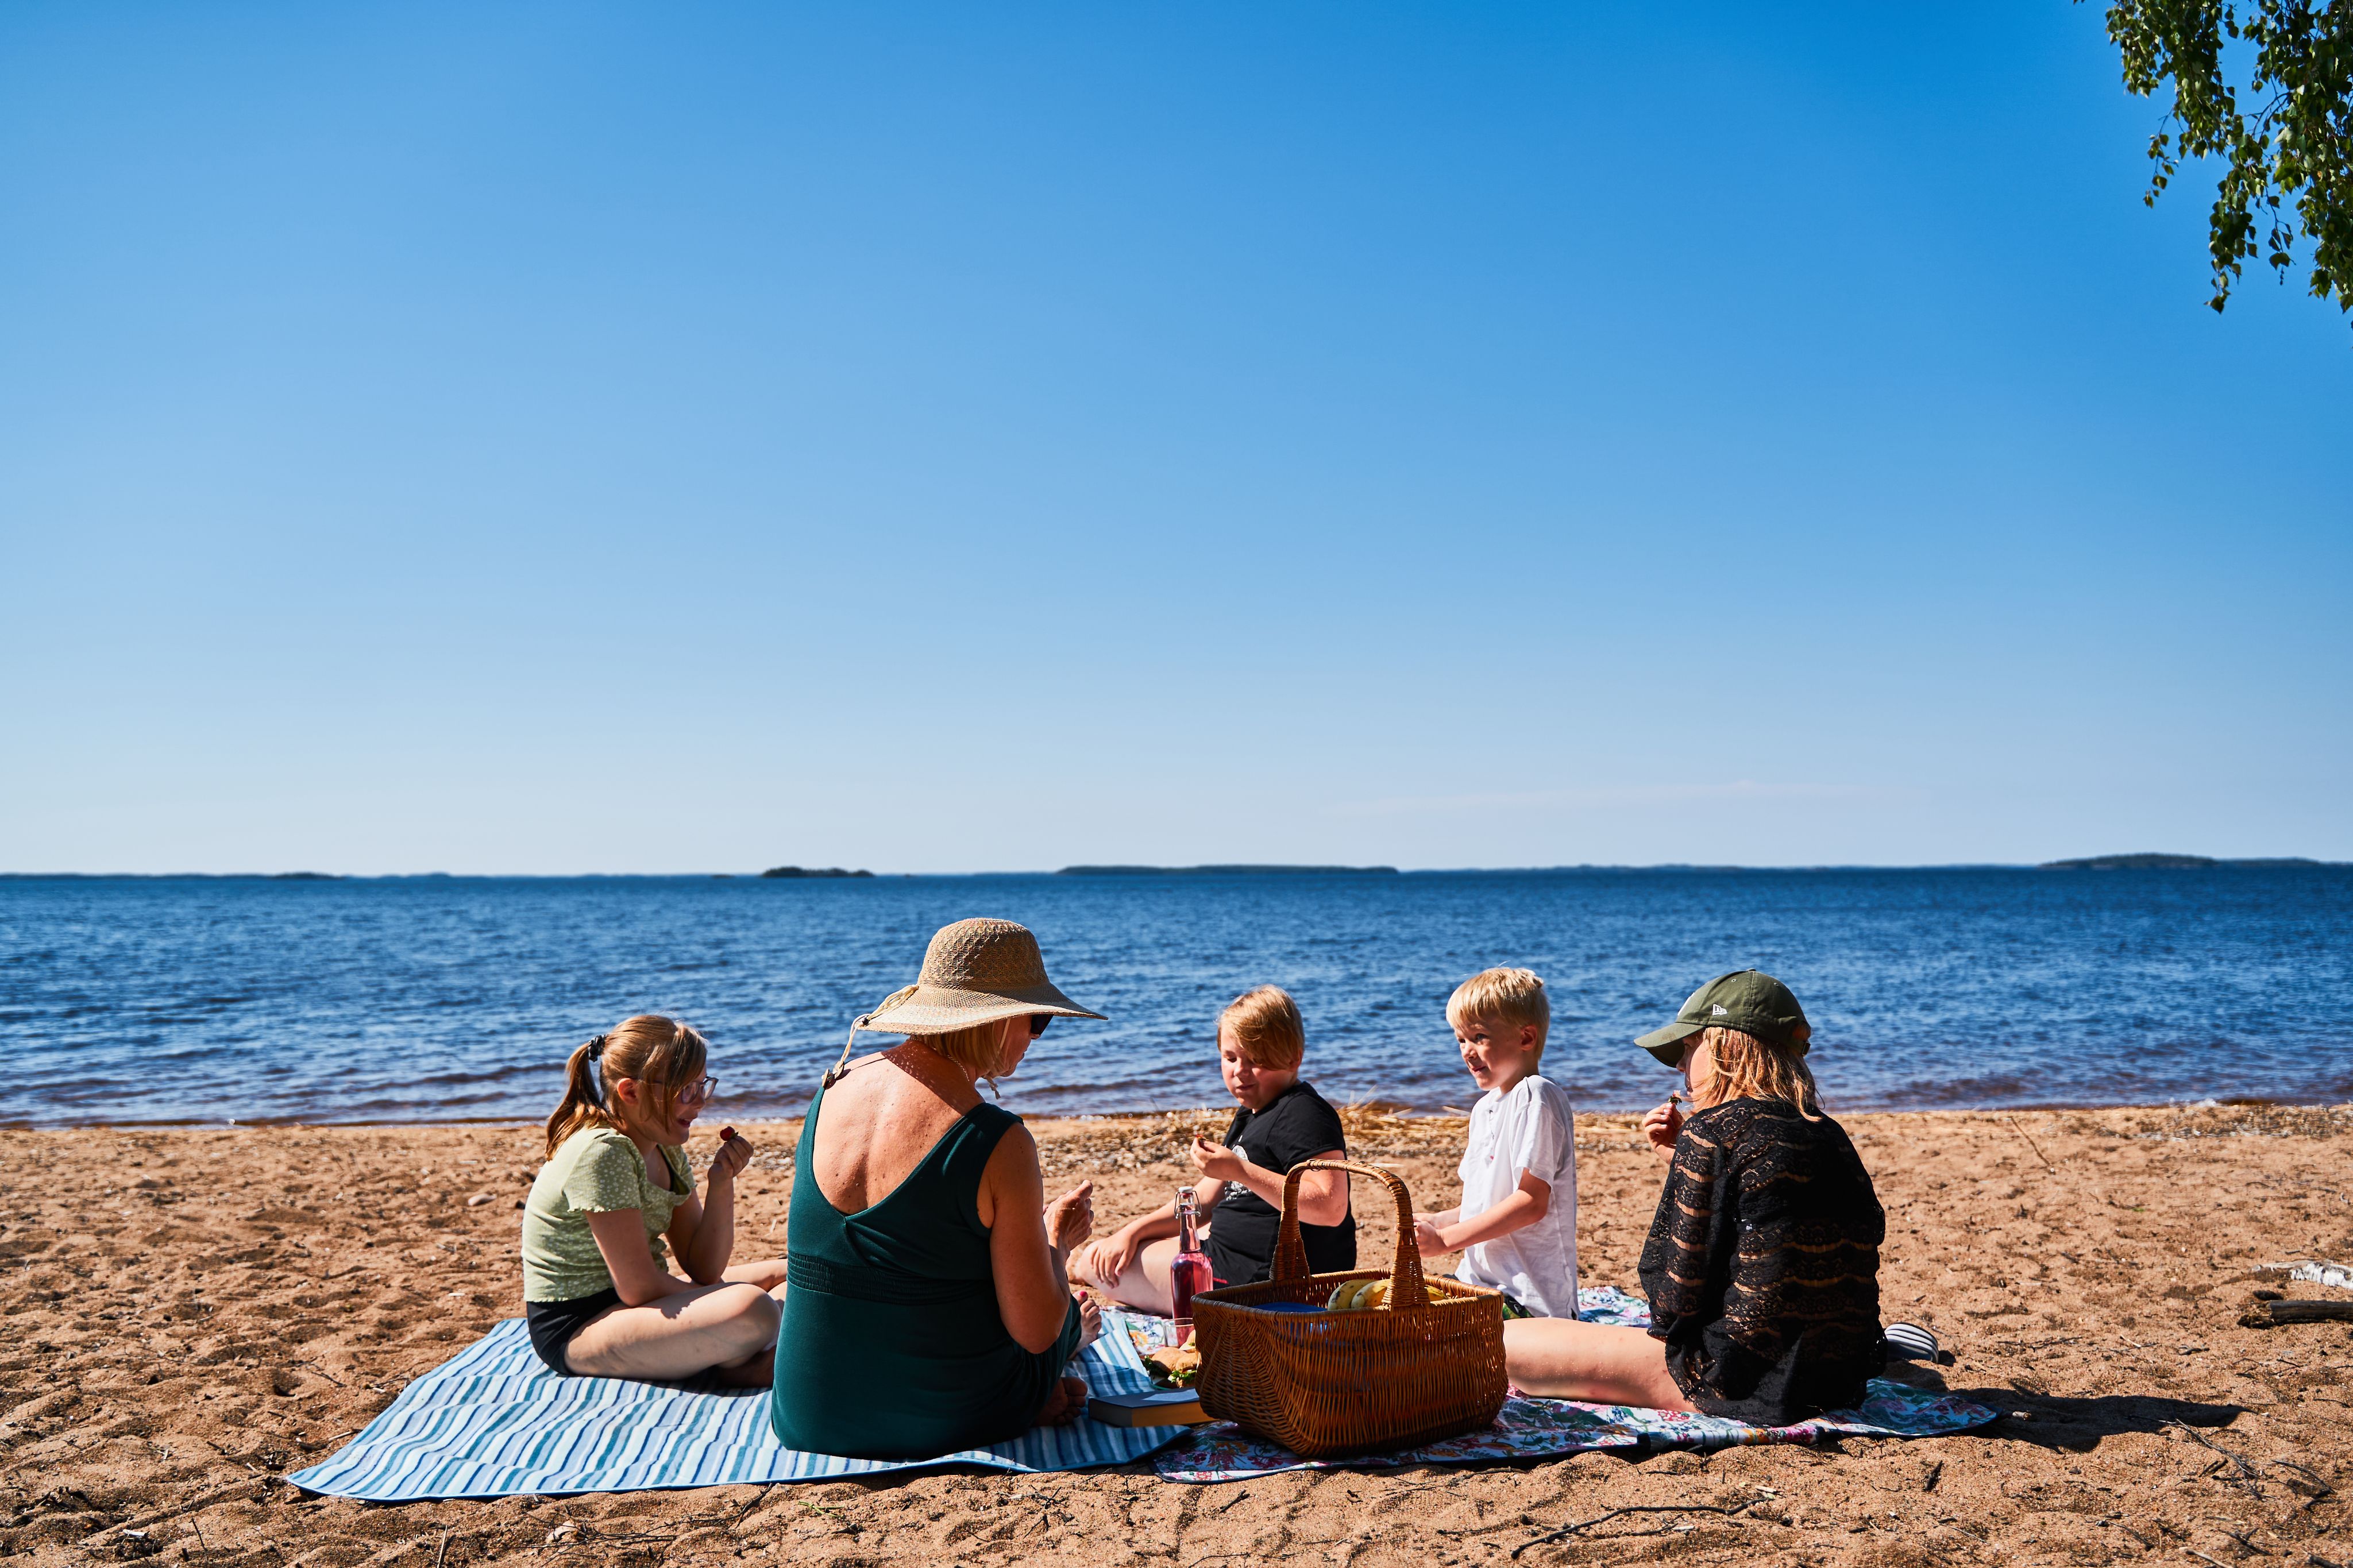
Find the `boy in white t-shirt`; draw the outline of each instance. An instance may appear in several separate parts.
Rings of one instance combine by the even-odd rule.
[[[1465,1155],[1459,1169],[1463,1193],[1457,1209],[1415,1215],[1417,1246],[1424,1257],[1461,1250],[1456,1279],[1504,1292],[1507,1316],[1577,1317],[1576,1208],[1573,1110],[1565,1090],[1537,1073],[1550,1022],[1543,981],[1526,969],[1495,968],[1477,973],[1456,989],[1446,1007],[1464,1064],[1483,1093],[1472,1111]]]

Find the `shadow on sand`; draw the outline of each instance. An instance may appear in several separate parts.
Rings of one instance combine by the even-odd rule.
[[[2034,1394],[2010,1388],[1948,1388],[1941,1375],[1925,1367],[1892,1367],[1886,1374],[1915,1386],[1955,1394],[2001,1413],[2000,1419],[1970,1435],[2051,1449],[2087,1450],[2106,1436],[2133,1433],[2158,1434],[2171,1426],[2214,1430],[2229,1426],[2247,1407],[2234,1404],[2216,1404],[2148,1394],[2124,1394],[2075,1397]]]

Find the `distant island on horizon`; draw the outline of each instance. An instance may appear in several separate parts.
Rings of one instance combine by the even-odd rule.
[[[2228,858],[2174,853],[2141,852],[2063,859],[2029,865],[1995,863],[1983,866],[1859,867],[1753,867],[1723,864],[1662,863],[1645,866],[1584,864],[1548,867],[1438,869],[1402,873],[1394,866],[1252,864],[1217,864],[1185,867],[1142,865],[1075,865],[1060,868],[1056,876],[1124,877],[1249,875],[1253,876],[1509,874],[1559,875],[1641,872],[1718,873],[1853,870],[2030,869],[2044,870],[2189,869],[2211,868],[2278,868],[2343,864],[2299,857]]]
[[[931,876],[952,877],[1031,876],[1114,878],[1183,877],[1312,877],[1523,876],[1746,874],[1778,875],[1838,872],[1967,871],[2061,871],[2342,868],[2353,863],[2303,857],[2219,858],[2179,853],[2134,852],[2059,859],[2039,863],[1982,862],[1907,866],[1871,865],[1752,866],[1694,863],[1614,864],[1585,863],[1546,867],[1429,868],[1409,870],[1388,865],[1366,866],[1253,863],[1161,866],[1139,864],[1080,864],[1050,871],[885,872],[839,868],[772,867],[759,872],[396,873],[362,874],[311,871],[262,872],[0,872],[0,881],[220,880],[310,882],[341,881],[638,879],[871,880]]]
[[[2184,854],[2141,852],[2057,860],[2042,863],[2035,868],[2065,870],[2156,869],[2221,868],[2285,868],[2337,864],[2300,857],[2222,858]]]

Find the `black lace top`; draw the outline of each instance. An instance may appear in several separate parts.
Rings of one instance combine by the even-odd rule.
[[[1808,1121],[1786,1102],[1742,1098],[1695,1113],[1685,1122],[1639,1268],[1653,1316],[1650,1333],[1665,1342],[1668,1369],[1688,1399],[1704,1412],[1767,1426],[1781,1426],[1856,1404],[1883,1364],[1876,1271],[1885,1220],[1868,1174],[1842,1128],[1830,1119]]]

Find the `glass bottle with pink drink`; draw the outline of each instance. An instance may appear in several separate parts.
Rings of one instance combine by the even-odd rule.
[[[1189,1186],[1178,1188],[1176,1203],[1177,1222],[1177,1249],[1171,1262],[1170,1279],[1176,1343],[1188,1342],[1193,1328],[1192,1299],[1196,1293],[1212,1288],[1213,1280],[1209,1260],[1200,1247],[1195,1194]]]

